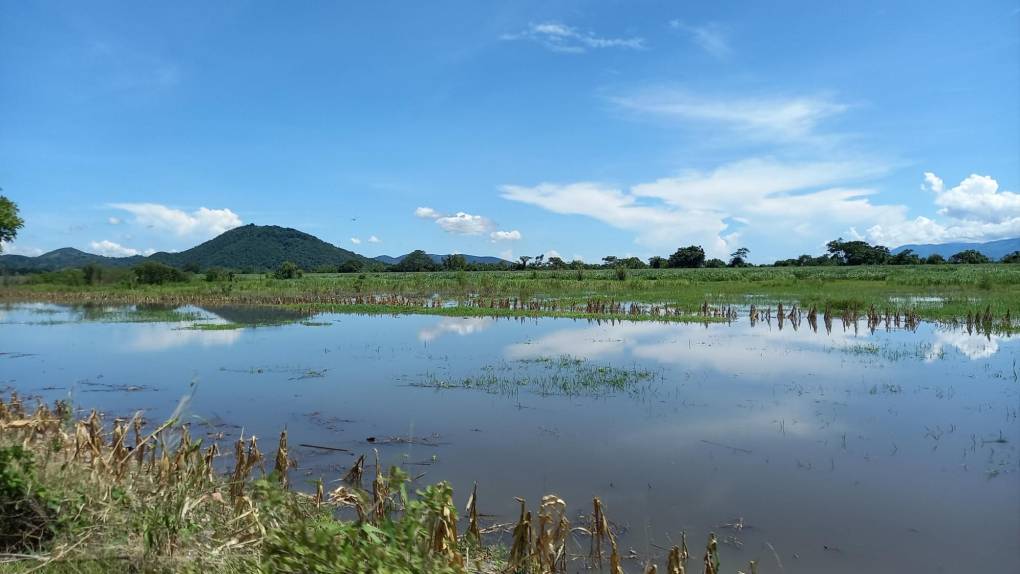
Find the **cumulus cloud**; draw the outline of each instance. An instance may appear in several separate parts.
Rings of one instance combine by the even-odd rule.
[[[458,212],[453,215],[440,217],[435,220],[438,225],[445,231],[456,234],[471,235],[480,235],[492,228],[492,222],[483,216],[470,214],[463,212]]]
[[[712,256],[725,256],[742,241],[742,232],[732,227],[760,224],[771,229],[790,229],[805,221],[823,220],[830,234],[832,225],[849,226],[902,219],[905,208],[897,205],[876,205],[869,198],[874,192],[869,188],[846,187],[839,184],[882,172],[882,166],[856,162],[815,162],[787,163],[769,159],[755,159],[725,165],[709,172],[690,172],[635,185],[627,189],[596,182],[580,182],[563,184],[543,183],[533,186],[506,185],[501,188],[503,198],[537,206],[556,213],[585,216],[634,233],[638,243],[658,249],[675,248],[683,242],[701,243]]]
[[[554,257],[562,259],[562,258],[561,254],[557,251],[553,249],[551,249],[544,253],[544,257],[547,261],[548,260]]]
[[[436,219],[442,216],[437,211],[430,207],[418,207],[415,211],[415,216],[420,218],[431,219]]]
[[[109,240],[104,240],[100,241],[92,241],[89,245],[91,251],[98,254],[111,257],[128,257],[138,255],[149,255],[153,253],[154,249],[148,249],[144,251],[129,247],[124,246]]]
[[[533,41],[554,52],[574,54],[581,54],[593,49],[621,48],[626,49],[643,49],[646,41],[640,37],[618,38],[599,36],[591,32],[581,30],[556,22],[544,22],[530,25],[519,33],[501,35],[502,40],[522,40]]]
[[[873,225],[862,236],[871,241],[891,246],[920,243],[938,243],[958,241],[973,241],[978,242],[1020,236],[1020,195],[1009,191],[1000,191],[998,182],[990,176],[972,174],[954,187],[947,189],[942,179],[932,172],[924,172],[921,190],[934,196],[933,203],[939,208],[937,213],[947,219],[940,221],[923,216]]]
[[[120,218],[112,216],[108,218],[108,223],[111,225],[118,225],[123,222]]]
[[[939,206],[938,214],[961,220],[980,221],[990,223],[1000,223],[1020,218],[1020,194],[1007,191],[999,191],[998,181],[988,176],[975,174],[971,174],[958,185],[950,189],[946,190],[941,179],[931,172],[925,172],[925,179],[931,190],[936,195],[935,204]]]
[[[813,135],[819,123],[825,119],[843,112],[849,107],[821,96],[773,97],[711,97],[699,96],[682,89],[668,88],[652,88],[621,96],[610,97],[611,101],[626,110],[682,122],[699,122],[728,128],[742,137],[751,136],[789,141],[805,139]]]
[[[243,224],[241,218],[229,209],[211,209],[203,207],[189,213],[185,211],[154,203],[116,203],[109,206],[133,214],[133,223],[155,230],[171,232],[179,236],[189,236],[212,237]]]
[[[438,226],[448,233],[467,235],[480,235],[491,231],[494,226],[491,220],[483,216],[470,214],[465,212],[458,212],[452,215],[445,215],[429,207],[418,207],[415,211],[416,217],[434,220]]]
[[[380,243],[381,241],[382,240],[377,237],[378,236],[372,235],[366,240],[370,243]]]
[[[356,237],[351,237],[350,240],[351,243],[355,245],[358,245],[362,243],[361,239]]]
[[[504,231],[502,230],[498,230],[490,233],[490,239],[493,241],[514,241],[522,239],[522,234],[517,230]]]

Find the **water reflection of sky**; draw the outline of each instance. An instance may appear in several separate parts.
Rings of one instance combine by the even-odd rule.
[[[71,396],[81,408],[99,407],[112,415],[143,409],[155,420],[172,412],[184,395],[192,396],[188,415],[201,434],[205,420],[217,422],[207,430],[230,437],[240,429],[267,437],[287,426],[293,443],[325,444],[361,453],[377,447],[387,463],[415,463],[413,475],[426,471],[426,480],[450,480],[459,494],[478,481],[483,511],[512,521],[515,495],[534,501],[547,492],[560,493],[577,513],[592,495],[603,497],[613,519],[629,528],[621,540],[642,555],[670,545],[682,527],[698,537],[741,515],[754,527],[737,534],[744,548],[724,547],[724,556],[733,567],[755,558],[776,572],[766,541],[780,552],[787,572],[934,571],[1008,571],[1020,529],[1016,406],[1020,399],[1012,364],[1019,343],[1016,337],[972,335],[923,323],[916,331],[835,330],[829,333],[764,324],[594,323],[569,320],[337,315],[272,317],[272,322],[308,320],[320,326],[289,324],[222,330],[194,330],[188,321],[144,323],[76,322],[83,314],[55,306],[5,307],[0,341],[0,384],[50,399]],[[453,382],[485,372],[497,377],[564,375],[558,366],[532,360],[567,355],[585,360],[587,364],[650,370],[658,375],[632,392],[564,396],[415,387],[431,377]],[[295,447],[300,477],[324,475],[331,480],[351,457]],[[439,435],[442,446],[368,444],[365,437]],[[259,323],[257,312],[235,309],[203,316],[202,323]],[[978,557],[946,548],[984,548]],[[139,392],[111,392],[125,385],[142,385]],[[1002,432],[1008,443],[991,442]]]

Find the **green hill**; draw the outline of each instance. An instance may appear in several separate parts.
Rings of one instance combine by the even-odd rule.
[[[335,268],[348,260],[355,259],[367,262],[372,261],[353,252],[337,247],[309,234],[290,228],[249,224],[228,231],[212,239],[185,251],[174,253],[158,252],[148,258],[180,268],[189,265],[196,265],[201,269],[216,267],[234,268],[243,271],[262,271],[276,269],[285,261],[292,261],[302,269],[309,270],[325,267]]]
[[[51,251],[35,257],[16,255],[0,255],[0,268],[10,271],[23,272],[49,271],[70,268],[82,267],[90,263],[106,267],[131,267],[145,260],[143,256],[121,257],[108,257],[85,252],[68,247]]]

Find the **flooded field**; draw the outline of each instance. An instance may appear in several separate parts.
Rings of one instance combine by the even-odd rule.
[[[83,308],[23,303],[0,309],[0,389],[49,400],[69,397],[77,408],[127,417],[139,409],[157,423],[180,408],[195,435],[227,441],[254,434],[270,442],[285,427],[298,465],[290,477],[296,487],[311,489],[314,479],[337,480],[359,455],[378,449],[386,464],[401,464],[422,483],[450,480],[461,509],[475,482],[484,525],[514,522],[518,508],[514,495],[536,503],[544,493],[556,493],[566,500],[571,517],[590,512],[592,496],[600,496],[617,528],[627,571],[638,571],[649,556],[660,563],[685,530],[692,549],[700,547],[710,530],[719,536],[725,572],[759,559],[761,572],[1002,572],[1015,570],[1020,558],[1020,423],[1016,420],[1020,398],[1020,338],[937,326],[926,322],[906,328],[832,325],[831,330],[759,320],[752,325],[744,311],[731,323],[596,322],[555,319],[512,320],[475,317],[316,315],[246,308]],[[578,535],[569,550],[587,554],[588,539]]]

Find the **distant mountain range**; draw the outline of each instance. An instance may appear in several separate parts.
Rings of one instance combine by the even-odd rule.
[[[121,258],[98,255],[71,248],[62,248],[34,257],[19,255],[0,255],[0,269],[18,272],[36,272],[82,267],[90,263],[110,267],[131,267],[147,260],[152,260],[180,268],[191,265],[203,269],[219,267],[250,271],[262,271],[276,269],[285,261],[292,261],[304,270],[335,268],[352,259],[372,264],[395,264],[407,256],[392,257],[382,256],[372,259],[326,242],[312,235],[290,228],[249,224],[233,229],[190,249],[175,253],[159,252],[146,257],[139,255]],[[510,263],[498,258],[464,255],[468,263]],[[441,262],[444,255],[429,255],[434,261]]]
[[[468,264],[501,265],[511,265],[512,262],[493,256],[481,256],[462,254]],[[390,265],[394,265],[400,262],[410,254],[406,254],[395,257],[385,255],[381,255],[373,258],[375,260]],[[448,255],[432,254],[427,254],[435,263],[441,264]]]
[[[108,257],[85,252],[77,249],[68,247],[51,251],[35,257],[19,255],[0,255],[0,268],[8,270],[29,272],[38,271],[48,271],[74,267],[82,267],[90,263],[108,267],[129,267],[146,260],[144,256],[120,257]]]
[[[908,249],[912,249],[919,257],[926,257],[936,253],[948,259],[952,255],[967,250],[976,250],[995,261],[1010,253],[1020,250],[1020,238],[1011,238],[982,243],[955,243],[933,244],[912,244],[899,246],[892,250],[893,255]]]

